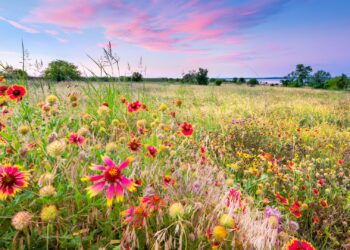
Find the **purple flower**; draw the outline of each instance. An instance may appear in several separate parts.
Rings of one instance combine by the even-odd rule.
[[[266,206],[265,213],[265,218],[269,218],[271,216],[275,216],[278,220],[280,224],[282,221],[282,215],[280,211],[276,208],[275,208],[268,206],[267,208]]]

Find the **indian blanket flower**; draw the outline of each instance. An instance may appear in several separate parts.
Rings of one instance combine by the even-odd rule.
[[[28,185],[27,179],[28,179],[27,173],[23,171],[21,171],[19,166],[6,166],[0,165],[0,199],[5,200],[6,200],[8,196],[14,196],[16,192],[25,187]]]
[[[128,143],[128,147],[132,152],[136,152],[140,150],[141,144],[139,139],[135,138],[134,138]]]
[[[130,158],[120,164],[119,166],[114,163],[110,158],[105,156],[102,159],[106,166],[102,165],[94,165],[90,168],[93,170],[102,171],[101,175],[89,176],[82,180],[89,180],[95,183],[87,188],[89,196],[92,197],[103,191],[104,191],[107,199],[107,205],[111,207],[115,195],[116,201],[119,202],[123,201],[124,193],[124,188],[131,192],[136,191],[136,185],[129,179],[122,174],[122,170],[127,167],[130,162]]]
[[[176,181],[170,176],[163,176],[163,188],[166,189],[170,186],[168,185],[172,185],[172,186],[176,185]]]
[[[286,205],[286,204],[290,203],[288,201],[288,199],[287,199],[280,194],[278,193],[276,193],[275,196],[281,203]]]
[[[121,212],[121,214],[124,218],[125,217],[124,223],[127,224],[132,224],[134,228],[143,228],[146,223],[147,216],[148,218],[150,214],[147,210],[145,206],[141,205],[142,206],[132,207],[130,208]]]
[[[192,124],[185,122],[182,124],[180,124],[180,128],[183,135],[187,136],[191,136],[194,130],[193,131],[193,127]]]
[[[312,244],[304,240],[292,239],[286,244],[285,249],[288,250],[315,250],[315,249],[312,245]]]
[[[74,145],[82,145],[84,143],[84,139],[85,140],[83,136],[73,133],[74,134],[71,134],[69,138],[69,142]]]
[[[6,90],[6,94],[10,99],[15,100],[18,102],[19,101],[26,95],[27,91],[25,87],[20,85],[12,85]]]
[[[301,204],[299,201],[294,201],[289,210],[290,210],[290,213],[297,218],[300,218],[301,216],[300,208]]]
[[[320,200],[320,205],[325,208],[328,208],[329,206],[328,202],[325,200]]]
[[[150,211],[151,212],[156,211],[160,211],[162,206],[163,208],[165,205],[165,204],[164,200],[157,195],[152,195],[154,196],[146,196],[141,198],[141,203],[148,207]]]
[[[0,86],[0,96],[5,96],[7,91],[9,87],[5,85],[1,85],[3,86]]]
[[[134,102],[128,104],[128,111],[129,113],[136,112],[143,107],[142,106],[142,105],[138,100]]]
[[[226,206],[229,207],[230,207],[231,204],[236,204],[237,202],[239,207],[241,204],[242,199],[241,197],[241,193],[237,190],[235,188],[231,188],[233,189],[230,189],[229,193],[226,199]]]
[[[147,151],[148,151],[146,155],[146,156],[154,158],[156,157],[156,154],[158,151],[156,147],[148,145],[149,146],[146,146]]]

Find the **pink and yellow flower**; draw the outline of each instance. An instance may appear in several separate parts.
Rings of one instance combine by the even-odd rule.
[[[194,130],[193,131],[193,127],[192,124],[185,122],[182,124],[180,124],[180,128],[183,135],[187,136],[191,136]]]
[[[141,199],[141,203],[148,207],[151,212],[156,211],[160,211],[162,206],[163,208],[165,205],[165,203],[163,199],[161,199],[158,195],[154,195],[152,196],[147,197],[142,197]]]
[[[115,196],[117,202],[122,202],[124,197],[124,189],[132,192],[136,191],[136,184],[122,174],[122,170],[127,167],[130,162],[130,158],[123,162],[118,166],[108,157],[103,157],[103,162],[107,165],[93,165],[90,169],[95,170],[102,171],[102,174],[98,175],[85,177],[83,180],[89,180],[95,183],[87,188],[89,196],[92,197],[96,196],[100,192],[104,191],[107,199],[107,205],[110,206],[112,205],[114,197]]]
[[[149,217],[150,213],[147,210],[145,206],[141,205],[142,206],[132,207],[130,208],[121,212],[121,214],[124,218],[125,217],[124,223],[127,224],[131,224],[136,228],[141,228],[145,225],[147,217]]]
[[[28,179],[27,173],[23,171],[20,171],[19,166],[6,166],[0,165],[0,199],[5,200],[6,200],[8,196],[14,197],[12,196],[14,196],[16,192],[25,187],[28,185],[27,179]]]
[[[71,134],[69,138],[69,142],[74,145],[81,145],[83,144],[85,140],[83,136],[73,133],[74,134]]]
[[[136,112],[141,108],[142,108],[142,105],[138,100],[134,102],[128,104],[128,111],[129,113]]]
[[[146,148],[148,152],[147,152],[146,156],[154,158],[156,157],[156,153],[158,152],[157,148],[153,146],[147,145]]]
[[[289,241],[286,246],[285,249],[290,250],[315,250],[315,249],[312,245],[312,244],[304,240],[293,239]]]

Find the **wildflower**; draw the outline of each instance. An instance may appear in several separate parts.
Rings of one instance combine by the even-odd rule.
[[[65,141],[61,141],[55,140],[57,141],[54,141],[47,146],[47,151],[49,155],[56,158],[62,156],[65,150],[66,146],[67,145],[63,142]]]
[[[241,195],[241,193],[237,190],[235,188],[231,188],[228,195],[226,199],[226,206],[228,207],[232,204],[236,204],[237,202],[240,207],[240,205],[242,200]]]
[[[181,107],[182,103],[182,100],[178,99],[175,101],[175,105],[178,107]]]
[[[281,212],[277,209],[269,206],[267,206],[264,214],[266,219],[267,218],[268,218],[269,224],[273,226],[273,228],[278,228],[280,223],[282,222],[282,216]]]
[[[312,244],[304,240],[292,239],[286,244],[285,249],[288,250],[315,250],[315,249],[312,245]]]
[[[13,197],[17,191],[27,186],[28,184],[27,180],[28,178],[27,173],[19,170],[20,166],[6,166],[0,165],[0,199],[5,200],[6,200],[8,195]]]
[[[146,156],[154,158],[156,157],[156,154],[158,151],[156,147],[148,145],[147,147],[146,145],[146,148],[148,152],[146,155]]]
[[[226,231],[225,227],[221,226],[215,226],[213,230],[213,235],[216,241],[220,242],[224,241],[227,235],[227,231]]]
[[[180,125],[181,131],[183,135],[187,136],[191,136],[194,130],[193,129],[192,124],[185,122],[184,123]]]
[[[30,127],[27,125],[23,125],[19,127],[18,130],[20,134],[25,135],[30,131]]]
[[[40,215],[41,220],[45,222],[49,222],[55,220],[58,214],[58,211],[55,205],[50,205],[42,208]]]
[[[5,96],[7,91],[9,87],[10,86],[3,85],[1,86],[0,87],[0,96]]]
[[[82,145],[84,143],[84,139],[85,140],[83,136],[73,133],[74,134],[71,134],[69,138],[69,142],[74,145]]]
[[[165,202],[157,195],[153,195],[148,197],[146,196],[141,199],[141,203],[145,204],[150,210],[151,212],[155,211],[159,211],[162,209],[160,208],[165,206]]]
[[[301,217],[300,206],[300,202],[298,201],[294,201],[289,210],[290,210],[290,213],[297,218],[300,218]]]
[[[315,224],[319,224],[320,222],[319,218],[315,213],[312,217],[313,221]]]
[[[132,152],[136,152],[140,150],[141,144],[139,139],[135,138],[134,138],[128,143],[128,147]]]
[[[107,200],[107,205],[111,206],[113,202],[113,197],[116,196],[116,201],[119,202],[123,201],[124,189],[126,189],[131,192],[136,191],[136,185],[129,179],[124,176],[121,171],[129,165],[130,158],[123,162],[118,166],[108,157],[103,157],[102,160],[108,166],[98,165],[93,165],[90,169],[95,170],[103,171],[103,173],[99,175],[93,176],[88,176],[82,180],[89,180],[95,183],[87,188],[90,198],[96,195],[105,189],[105,193]]]
[[[299,227],[299,224],[295,221],[291,221],[288,223],[289,229],[293,232],[294,232],[298,231]]]
[[[27,91],[25,87],[18,85],[12,85],[6,90],[6,94],[9,98],[14,100],[19,101],[26,95]]]
[[[234,219],[228,214],[223,214],[220,218],[219,220],[219,224],[222,226],[229,227],[227,228],[232,228],[234,225]]]
[[[85,127],[81,127],[83,128],[80,128],[77,132],[78,135],[83,136],[87,136],[89,133],[89,129]]]
[[[46,173],[44,174],[39,177],[38,184],[40,186],[51,185],[49,184],[53,183],[55,177],[54,174],[50,173]]]
[[[112,142],[111,142],[107,144],[105,148],[106,152],[110,152],[108,153],[112,152],[115,152],[117,150],[117,146],[116,143]]]
[[[142,105],[138,100],[129,104],[128,105],[128,111],[129,113],[136,112],[142,107]]]
[[[170,217],[174,218],[178,218],[183,216],[185,212],[183,205],[181,203],[177,202],[178,203],[173,203],[169,208],[169,213]]]
[[[30,224],[32,220],[32,216],[29,212],[23,211],[22,211],[15,214],[12,219],[12,223],[11,223],[13,227],[17,230],[21,231],[28,227]]]
[[[320,205],[325,208],[328,208],[329,206],[328,202],[325,200],[320,200]]]
[[[52,196],[56,195],[56,190],[52,185],[48,185],[43,187],[39,190],[39,194],[41,197],[48,196]]]
[[[110,113],[110,109],[109,107],[105,105],[101,105],[100,107],[99,105],[98,111],[97,111],[99,115],[108,115]]]
[[[58,101],[58,100],[57,96],[53,95],[49,95],[48,97],[47,95],[46,102],[51,106],[55,105]]]
[[[159,111],[164,112],[168,107],[166,104],[162,103],[159,107]]]
[[[132,207],[130,208],[121,212],[122,217],[126,217],[124,221],[125,224],[134,224],[132,225],[136,228],[141,228],[145,225],[147,217],[149,217],[150,213],[147,211],[145,207],[141,205],[142,206]]]
[[[176,185],[176,181],[170,176],[163,176],[163,187],[164,189],[168,188],[169,185],[174,185],[172,186]]]
[[[287,205],[289,203],[288,200],[289,199],[284,198],[281,194],[277,193],[276,192],[275,196],[281,203]]]
[[[318,195],[319,193],[318,189],[314,188],[312,190],[315,195]]]

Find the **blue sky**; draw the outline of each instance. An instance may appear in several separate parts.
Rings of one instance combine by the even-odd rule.
[[[140,57],[147,68],[146,73],[147,77],[163,76],[180,77],[183,72],[200,67],[208,68],[210,77],[249,76],[282,76],[293,70],[295,64],[302,63],[310,65],[315,69],[324,69],[335,75],[342,73],[350,74],[350,17],[349,13],[350,1],[342,0],[232,0],[205,1],[201,0],[140,0],[136,1],[126,0],[35,0],[31,1],[15,0],[0,2],[0,30],[2,34],[2,40],[0,44],[0,61],[19,67],[22,38],[32,61],[41,60],[46,64],[55,59],[63,59],[74,63],[82,69],[86,67],[98,72],[86,54],[98,58],[102,53],[102,46],[108,41],[112,42],[114,50],[119,57],[123,75],[128,73],[127,64],[131,65],[132,70],[136,70]],[[34,73],[33,69],[28,63],[27,70]]]

